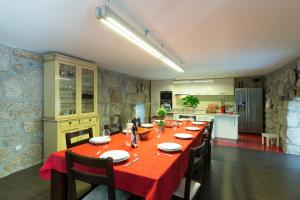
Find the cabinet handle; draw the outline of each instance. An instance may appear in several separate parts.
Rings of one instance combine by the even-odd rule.
[[[71,123],[73,122],[69,122],[69,125],[73,124]]]
[[[88,120],[91,121],[91,119]]]

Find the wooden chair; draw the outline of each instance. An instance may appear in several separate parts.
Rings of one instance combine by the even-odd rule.
[[[184,115],[179,115],[179,119],[190,119],[194,121],[196,121],[196,116]]]
[[[121,126],[117,129],[119,130],[111,131],[112,128],[111,125],[104,125],[104,130],[105,128],[109,130],[110,137],[111,136],[117,134],[122,133],[122,127]],[[100,135],[102,134],[101,132]]]
[[[191,148],[190,153],[188,168],[186,175],[182,179],[177,189],[173,194],[173,199],[190,200],[190,199],[197,200],[202,198],[202,190],[204,182],[205,164],[205,149],[207,142],[205,138],[203,142],[200,146],[193,148]]]
[[[206,130],[205,132],[206,132],[205,136],[203,137],[205,137],[207,141],[206,152],[207,156],[206,154],[206,171],[209,171],[211,167],[211,144],[212,134],[214,122],[213,118],[209,123],[209,125]]]
[[[84,200],[97,200],[95,199],[104,200],[125,200],[130,197],[130,193],[125,192],[117,189],[115,189],[114,182],[113,162],[112,158],[100,159],[102,158],[93,158],[80,155],[76,154],[69,150],[67,150],[65,154],[66,156],[67,166],[68,188],[68,200],[77,200],[76,187],[76,181],[74,180],[79,180],[90,184],[93,186],[91,190],[81,198]],[[81,171],[78,168],[74,167],[74,163],[79,164],[81,166],[85,166],[93,168],[98,168],[104,170],[104,174],[89,173]]]
[[[94,137],[93,136],[93,132],[92,128],[90,128],[83,130],[74,132],[66,133],[66,144],[67,148],[69,148],[83,144],[88,142],[90,138]],[[73,142],[72,144],[72,138],[79,137],[79,136],[83,136],[84,135],[88,135],[88,138],[80,140],[81,141]]]

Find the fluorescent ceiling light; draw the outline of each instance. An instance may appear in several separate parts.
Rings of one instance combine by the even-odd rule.
[[[216,81],[212,79],[204,79],[202,80],[195,80],[192,82],[197,83],[212,83]]]
[[[172,82],[176,84],[191,83],[212,83],[216,81],[212,79],[203,79],[201,80],[176,80]]]
[[[173,81],[173,83],[178,84],[188,83],[192,83],[192,81]]]
[[[131,26],[119,16],[115,13],[109,8],[104,5],[96,8],[96,15],[97,19],[99,19],[106,25],[125,38],[141,48],[153,56],[157,58],[172,68],[179,72],[184,72],[184,70],[177,64],[164,54],[157,48],[148,40],[145,39],[145,37]]]

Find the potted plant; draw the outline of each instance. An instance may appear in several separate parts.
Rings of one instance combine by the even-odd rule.
[[[161,132],[164,132],[165,122],[164,120],[167,113],[166,109],[162,108],[159,108],[157,111],[157,116],[160,121],[158,122],[158,126]]]
[[[189,95],[187,96],[183,98],[182,97],[183,105],[188,106],[193,108],[193,112],[194,111],[200,102],[198,98],[195,96]]]

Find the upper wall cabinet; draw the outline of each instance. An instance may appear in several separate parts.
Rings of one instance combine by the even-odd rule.
[[[173,85],[171,80],[160,80],[156,81],[151,81],[151,102],[160,102],[160,91],[173,91]]]
[[[46,119],[52,119],[56,120],[63,119],[74,118],[87,115],[97,114],[97,68],[96,64],[54,53],[44,56],[44,93],[45,104],[44,115]]]
[[[210,83],[189,83],[183,84],[185,83],[179,84],[173,84],[173,90],[174,94],[180,94],[199,95],[234,95],[234,79],[232,78],[229,78],[225,79],[214,79],[214,82]]]

